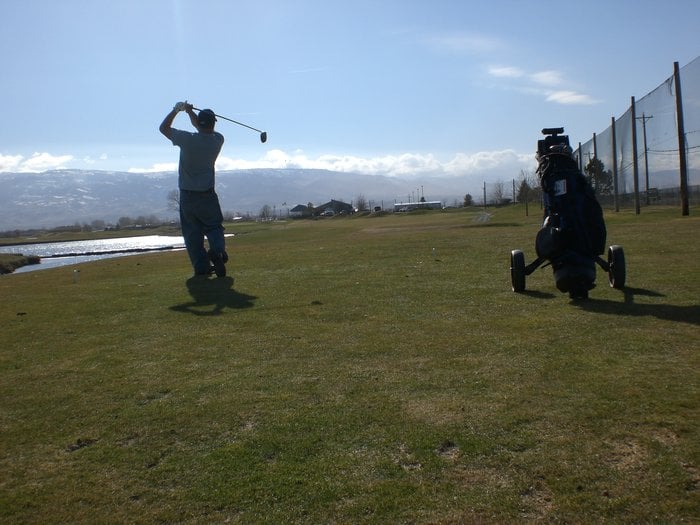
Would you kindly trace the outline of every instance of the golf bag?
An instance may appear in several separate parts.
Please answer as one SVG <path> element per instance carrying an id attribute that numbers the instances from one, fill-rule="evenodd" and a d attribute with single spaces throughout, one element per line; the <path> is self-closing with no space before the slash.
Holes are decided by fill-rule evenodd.
<path id="1" fill-rule="evenodd" d="M 543 224 L 536 237 L 535 246 L 538 257 L 550 261 L 553 269 L 556 287 L 563 292 L 567 292 L 573 297 L 587 297 L 588 290 L 595 287 L 596 259 L 605 251 L 606 230 L 602 209 L 595 196 L 594 190 L 579 169 L 570 149 L 568 136 L 558 134 L 563 132 L 563 128 L 547 129 L 546 138 L 538 141 L 537 172 L 543 194 L 544 214 Z"/>

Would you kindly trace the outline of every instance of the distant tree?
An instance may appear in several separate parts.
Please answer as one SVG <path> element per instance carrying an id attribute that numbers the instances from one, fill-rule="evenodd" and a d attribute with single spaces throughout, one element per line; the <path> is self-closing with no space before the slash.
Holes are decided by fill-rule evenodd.
<path id="1" fill-rule="evenodd" d="M 259 214 L 260 218 L 264 219 L 268 219 L 272 217 L 273 214 L 272 209 L 269 205 L 265 204 L 261 209 Z"/>
<path id="2" fill-rule="evenodd" d="M 136 223 L 142 226 L 156 226 L 160 225 L 161 221 L 156 215 L 151 214 L 146 216 L 140 216 L 136 219 Z"/>
<path id="3" fill-rule="evenodd" d="M 531 188 L 530 184 L 526 178 L 522 178 L 519 184 L 517 192 L 517 202 L 525 205 L 525 213 L 527 217 L 529 214 L 529 203 L 531 199 L 532 188 Z"/>
<path id="4" fill-rule="evenodd" d="M 516 198 L 518 203 L 525 203 L 529 202 L 530 198 L 530 193 L 532 189 L 527 179 L 524 178 L 519 181 Z"/>
<path id="5" fill-rule="evenodd" d="M 598 195 L 610 195 L 613 191 L 613 176 L 611 170 L 606 170 L 603 162 L 599 159 L 595 158 L 591 158 L 584 169 L 585 176 Z"/>
<path id="6" fill-rule="evenodd" d="M 132 226 L 134 224 L 134 220 L 131 217 L 125 216 L 118 218 L 118 226 L 121 228 Z"/>
<path id="7" fill-rule="evenodd" d="M 471 194 L 465 194 L 463 201 L 463 206 L 465 207 L 469 207 L 473 205 L 473 198 Z"/>
<path id="8" fill-rule="evenodd" d="M 499 181 L 493 184 L 492 197 L 495 204 L 499 205 L 503 203 L 505 198 L 505 186 L 503 181 Z"/>
<path id="9" fill-rule="evenodd" d="M 364 211 L 368 209 L 368 204 L 366 198 L 362 195 L 361 194 L 356 197 L 355 202 L 355 208 L 359 211 Z"/>
<path id="10" fill-rule="evenodd" d="M 172 211 L 179 212 L 179 190 L 175 189 L 168 192 L 166 200 L 167 200 L 167 208 Z"/>
<path id="11" fill-rule="evenodd" d="M 526 206 L 526 216 L 528 213 L 528 202 L 538 202 L 541 198 L 541 190 L 536 176 L 525 170 L 521 170 L 517 190 L 516 198 L 518 203 L 524 203 Z"/>
<path id="12" fill-rule="evenodd" d="M 93 231 L 100 231 L 105 229 L 106 225 L 105 221 L 103 220 L 93 220 L 91 224 L 91 227 Z"/>

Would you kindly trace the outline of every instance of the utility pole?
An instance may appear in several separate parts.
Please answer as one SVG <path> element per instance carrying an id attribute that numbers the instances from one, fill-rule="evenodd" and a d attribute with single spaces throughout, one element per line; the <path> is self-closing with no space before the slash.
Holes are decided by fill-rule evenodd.
<path id="1" fill-rule="evenodd" d="M 646 131 L 646 121 L 653 118 L 653 114 L 647 117 L 643 112 L 642 117 L 637 117 L 637 120 L 642 120 L 643 130 L 644 153 L 645 169 L 646 197 L 646 203 L 647 207 L 650 203 L 649 186 L 648 156 L 647 138 Z"/>

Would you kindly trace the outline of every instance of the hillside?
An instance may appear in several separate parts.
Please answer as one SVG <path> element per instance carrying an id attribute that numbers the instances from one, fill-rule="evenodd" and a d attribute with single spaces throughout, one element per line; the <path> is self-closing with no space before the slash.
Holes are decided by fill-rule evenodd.
<path id="1" fill-rule="evenodd" d="M 17 229 L 88 223 L 98 219 L 113 223 L 123 216 L 135 217 L 154 215 L 163 219 L 174 218 L 176 213 L 168 209 L 167 194 L 178 187 L 176 172 L 141 173 L 71 170 L 55 170 L 42 173 L 0 173 L 0 182 L 4 190 L 0 194 L 0 231 Z M 381 176 L 374 176 L 308 169 L 252 169 L 217 172 L 217 188 L 223 209 L 237 214 L 257 214 L 265 204 L 283 212 L 297 204 L 320 204 L 331 199 L 352 202 L 360 195 L 378 204 L 392 205 L 395 200 L 405 200 L 422 185 L 427 199 L 451 202 L 468 192 L 463 178 L 430 178 L 419 181 Z"/>
<path id="2" fill-rule="evenodd" d="M 154 216 L 163 220 L 176 218 L 176 213 L 168 208 L 167 194 L 178 187 L 176 172 L 142 173 L 78 170 L 54 170 L 41 173 L 0 173 L 0 231 L 90 223 L 96 219 L 115 224 L 120 217 Z M 230 213 L 257 215 L 265 204 L 282 214 L 297 204 L 311 203 L 318 205 L 333 199 L 351 203 L 361 196 L 373 206 L 391 207 L 394 202 L 416 199 L 420 193 L 428 200 L 437 200 L 449 205 L 462 201 L 465 194 L 470 193 L 476 201 L 481 203 L 484 183 L 473 176 L 392 176 L 368 175 L 311 169 L 250 169 L 217 172 L 217 187 L 223 210 Z M 652 187 L 678 187 L 678 175 L 672 172 L 654 173 Z M 489 180 L 503 182 L 506 198 L 511 196 L 511 180 L 506 176 L 496 180 L 492 174 Z M 700 177 L 696 170 L 690 176 L 690 184 L 696 184 Z M 490 199 L 493 184 L 486 189 Z"/>

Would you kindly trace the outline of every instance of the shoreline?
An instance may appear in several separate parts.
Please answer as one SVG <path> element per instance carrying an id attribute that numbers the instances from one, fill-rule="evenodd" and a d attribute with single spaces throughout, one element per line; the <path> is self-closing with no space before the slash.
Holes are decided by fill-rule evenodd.
<path id="1" fill-rule="evenodd" d="M 41 260 L 41 257 L 33 255 L 26 256 L 21 254 L 0 254 L 0 275 L 11 274 L 17 269 L 28 265 L 39 264 Z"/>
<path id="2" fill-rule="evenodd" d="M 40 264 L 42 259 L 53 259 L 67 257 L 98 256 L 106 256 L 118 254 L 134 254 L 159 251 L 171 251 L 177 249 L 174 245 L 158 247 L 119 249 L 118 250 L 75 252 L 62 254 L 53 254 L 41 257 L 36 255 L 10 254 L 0 253 L 0 275 L 10 274 L 19 268 L 30 265 Z"/>

